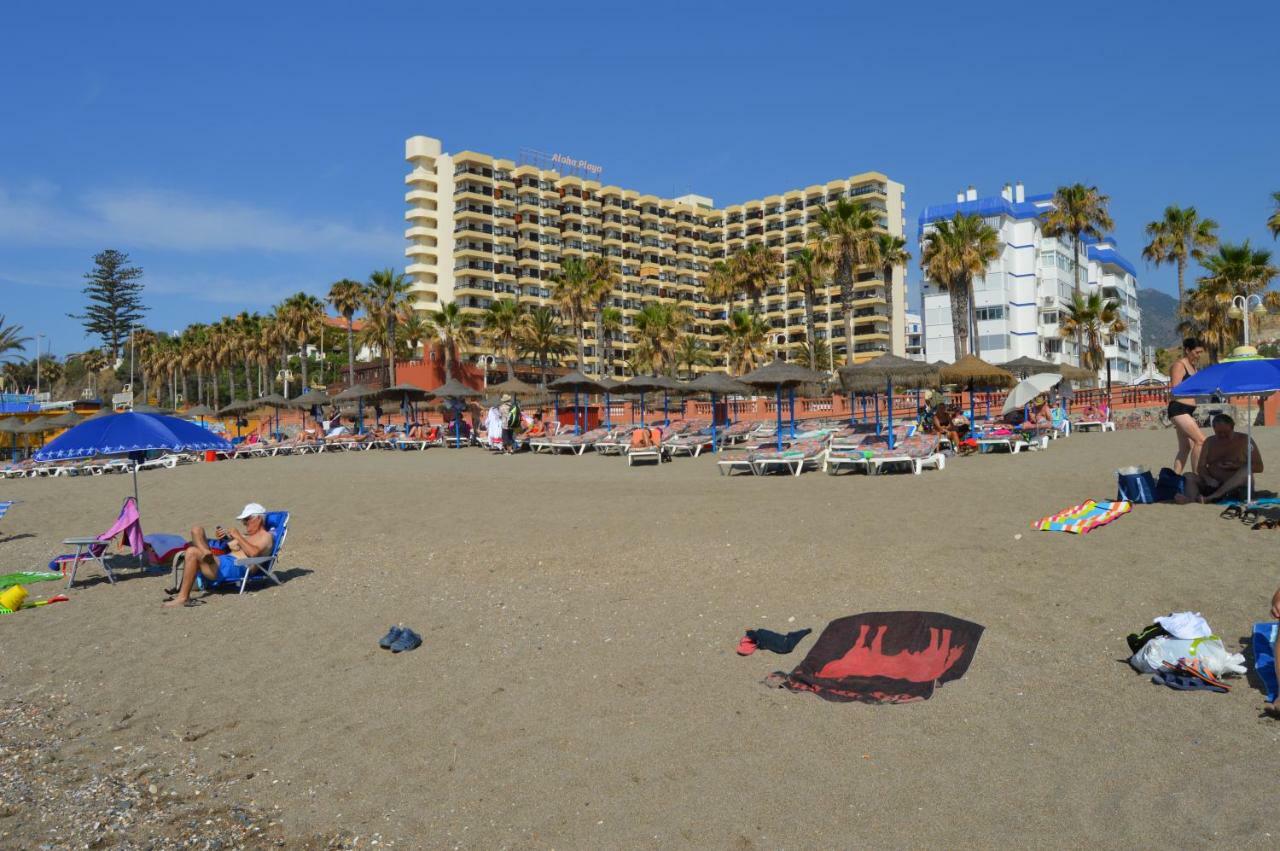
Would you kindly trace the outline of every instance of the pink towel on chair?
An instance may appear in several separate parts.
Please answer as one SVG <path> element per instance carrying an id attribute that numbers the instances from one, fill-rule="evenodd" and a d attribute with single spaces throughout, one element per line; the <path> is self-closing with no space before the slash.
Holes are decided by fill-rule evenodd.
<path id="1" fill-rule="evenodd" d="M 98 536 L 99 540 L 106 542 L 113 540 L 117 535 L 122 535 L 124 541 L 128 543 L 134 555 L 142 555 L 145 547 L 145 541 L 140 521 L 140 516 L 136 501 L 133 497 L 127 497 L 118 518 L 110 529 Z"/>

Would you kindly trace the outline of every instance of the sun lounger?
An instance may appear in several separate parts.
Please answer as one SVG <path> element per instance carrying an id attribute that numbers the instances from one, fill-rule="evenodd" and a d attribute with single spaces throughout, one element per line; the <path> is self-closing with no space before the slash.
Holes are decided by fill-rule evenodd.
<path id="1" fill-rule="evenodd" d="M 1072 422 L 1071 427 L 1082 432 L 1097 430 L 1104 433 L 1108 431 L 1114 432 L 1116 429 L 1116 424 L 1109 420 L 1104 420 L 1092 419 L 1090 420 L 1080 420 Z"/>
<path id="2" fill-rule="evenodd" d="M 1049 440 L 1048 436 L 1044 435 L 1027 440 L 1022 434 L 1012 434 L 1008 435 L 984 437 L 976 439 L 981 453 L 1000 449 L 1011 454 L 1016 454 L 1024 450 L 1028 451 L 1047 448 Z"/>
<path id="3" fill-rule="evenodd" d="M 273 546 L 270 555 L 247 558 L 241 558 L 228 554 L 218 558 L 218 577 L 211 580 L 201 575 L 197 580 L 197 585 L 202 589 L 216 588 L 225 585 L 239 585 L 238 593 L 243 594 L 249 581 L 255 577 L 269 580 L 277 585 L 283 584 L 275 573 L 287 534 L 289 511 L 273 511 L 266 514 L 264 527 L 273 535 Z M 178 586 L 185 563 L 185 552 L 173 558 L 173 586 Z"/>
<path id="4" fill-rule="evenodd" d="M 870 472 L 880 474 L 886 466 L 905 465 L 916 475 L 921 474 L 922 470 L 927 467 L 940 470 L 945 468 L 945 458 L 939 450 L 939 441 L 935 435 L 920 435 L 896 442 L 893 449 L 883 447 L 874 451 L 869 461 L 871 467 Z"/>
<path id="5" fill-rule="evenodd" d="M 531 441 L 530 446 L 536 451 L 552 454 L 558 454 L 563 451 L 580 456 L 589 448 L 593 448 L 597 442 L 609 438 L 609 431 L 600 427 L 578 435 L 570 434 L 558 435 L 538 441 Z"/>
<path id="6" fill-rule="evenodd" d="M 673 457 L 677 455 L 687 455 L 691 457 L 698 457 L 702 451 L 712 445 L 712 436 L 708 433 L 697 432 L 678 435 L 663 443 L 669 448 L 669 454 Z"/>
<path id="7" fill-rule="evenodd" d="M 754 450 L 733 449 L 721 452 L 717 461 L 717 466 L 721 475 L 732 475 L 739 472 L 747 472 L 756 475 L 756 469 L 753 462 Z"/>
<path id="8" fill-rule="evenodd" d="M 753 455 L 752 462 L 758 475 L 765 475 L 778 469 L 799 477 L 806 467 L 818 465 L 826 450 L 824 440 L 810 439 L 797 442 L 791 446 L 780 451 L 767 449 L 757 450 Z"/>

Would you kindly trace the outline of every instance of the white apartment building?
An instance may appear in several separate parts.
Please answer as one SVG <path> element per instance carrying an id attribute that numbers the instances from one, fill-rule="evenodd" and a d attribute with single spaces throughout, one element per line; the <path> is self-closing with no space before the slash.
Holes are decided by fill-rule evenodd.
<path id="1" fill-rule="evenodd" d="M 911 359 L 923 361 L 925 356 L 922 318 L 920 314 L 907 312 L 905 316 L 904 336 L 905 340 L 905 356 Z"/>
<path id="2" fill-rule="evenodd" d="M 972 186 L 952 203 L 927 206 L 918 219 L 921 247 L 934 222 L 960 214 L 978 214 L 998 233 L 1002 249 L 985 274 L 973 280 L 976 328 L 970 331 L 971 344 L 976 337 L 979 355 L 986 361 L 1000 364 L 1023 356 L 1080 365 L 1075 340 L 1060 336 L 1060 319 L 1072 300 L 1075 285 L 1074 246 L 1070 237 L 1048 237 L 1042 232 L 1042 217 L 1053 208 L 1051 194 L 1027 196 L 1022 184 L 1006 185 L 999 196 L 980 198 Z M 1135 267 L 1116 251 L 1113 240 L 1085 241 L 1086 270 L 1082 280 L 1084 296 L 1099 287 L 1105 297 L 1116 300 L 1127 328 L 1105 347 L 1115 383 L 1131 383 L 1142 373 L 1141 317 L 1137 299 L 1137 280 Z M 929 362 L 955 360 L 950 294 L 925 276 L 922 282 L 925 355 Z"/>

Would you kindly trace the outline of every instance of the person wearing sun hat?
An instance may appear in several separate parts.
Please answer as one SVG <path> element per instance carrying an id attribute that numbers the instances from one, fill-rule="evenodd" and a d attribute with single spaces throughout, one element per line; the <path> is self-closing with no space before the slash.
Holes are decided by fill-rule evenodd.
<path id="1" fill-rule="evenodd" d="M 501 397 L 499 411 L 502 423 L 502 444 L 504 453 L 513 454 L 515 450 L 515 429 L 520 420 L 520 410 L 511 393 L 504 393 Z"/>
<path id="2" fill-rule="evenodd" d="M 193 526 L 191 542 L 186 547 L 184 570 L 179 587 L 167 590 L 173 596 L 164 603 L 165 607 L 180 607 L 190 605 L 190 594 L 199 573 L 212 580 L 218 577 L 218 560 L 221 555 L 231 554 L 241 558 L 251 558 L 270 553 L 274 544 L 273 536 L 265 527 L 267 510 L 259 503 L 251 502 L 246 504 L 236 519 L 244 525 L 244 532 L 234 528 L 225 529 L 220 525 L 215 528 L 215 537 L 211 542 L 202 526 Z"/>

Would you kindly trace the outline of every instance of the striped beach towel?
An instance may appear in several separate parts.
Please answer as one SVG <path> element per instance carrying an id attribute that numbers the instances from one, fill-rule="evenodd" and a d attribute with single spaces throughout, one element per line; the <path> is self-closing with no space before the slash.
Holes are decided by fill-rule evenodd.
<path id="1" fill-rule="evenodd" d="M 1128 501 L 1104 501 L 1088 500 L 1058 513 L 1032 522 L 1032 528 L 1041 531 L 1059 531 L 1077 534 L 1085 534 L 1109 523 L 1132 510 L 1132 504 Z"/>

